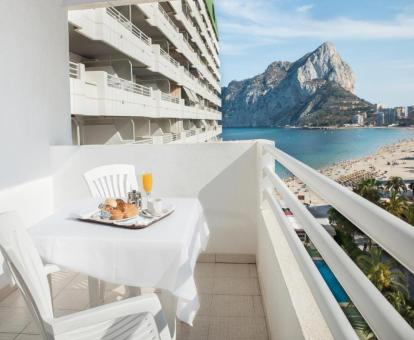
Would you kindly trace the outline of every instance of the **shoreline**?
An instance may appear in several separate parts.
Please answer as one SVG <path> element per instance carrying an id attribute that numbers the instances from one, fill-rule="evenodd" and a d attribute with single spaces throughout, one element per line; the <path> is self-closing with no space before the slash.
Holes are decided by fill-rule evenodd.
<path id="1" fill-rule="evenodd" d="M 366 156 L 338 162 L 322 168 L 318 170 L 323 175 L 344 185 L 352 186 L 353 183 L 364 177 L 374 177 L 380 181 L 384 181 L 393 176 L 401 177 L 405 181 L 414 181 L 414 138 L 399 141 L 395 143 L 382 146 L 375 152 Z M 309 191 L 306 187 L 300 180 L 292 178 L 292 176 L 284 179 L 289 188 L 297 195 L 301 195 L 305 196 L 304 203 L 321 204 L 325 202 L 314 193 Z"/>

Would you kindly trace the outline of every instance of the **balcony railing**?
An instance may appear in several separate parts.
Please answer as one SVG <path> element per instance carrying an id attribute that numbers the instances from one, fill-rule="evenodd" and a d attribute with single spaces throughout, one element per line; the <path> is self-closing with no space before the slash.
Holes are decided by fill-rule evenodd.
<path id="1" fill-rule="evenodd" d="M 151 44 L 151 39 L 121 13 L 116 9 L 112 7 L 105 8 L 108 15 L 109 15 L 116 20 L 121 24 L 129 31 L 141 40 L 146 44 L 150 46 Z"/>
<path id="2" fill-rule="evenodd" d="M 180 98 L 176 96 L 171 95 L 163 92 L 161 92 L 161 98 L 162 100 L 174 103 L 179 104 Z"/>
<path id="3" fill-rule="evenodd" d="M 152 92 L 151 88 L 135 83 L 131 81 L 127 80 L 108 74 L 107 75 L 107 82 L 108 86 L 126 91 L 149 97 L 151 97 L 152 93 Z"/>
<path id="4" fill-rule="evenodd" d="M 179 29 L 164 9 L 161 4 L 158 4 L 158 7 L 160 11 L 171 26 L 176 32 L 179 32 Z"/>
<path id="5" fill-rule="evenodd" d="M 326 231 L 321 226 L 313 216 L 288 188 L 283 181 L 275 173 L 274 162 L 268 162 L 263 171 L 265 180 L 263 194 L 273 211 L 283 231 L 319 306 L 335 339 L 358 339 L 353 329 L 346 318 L 290 224 L 282 210 L 273 187 L 294 214 L 298 221 L 331 269 L 361 314 L 379 339 L 406 339 L 413 338 L 413 330 L 408 324 Z M 264 155 L 277 161 L 296 176 L 314 192 L 325 200 L 412 272 L 414 271 L 414 258 L 412 254 L 412 246 L 414 242 L 414 231 L 413 227 L 349 190 L 345 188 L 283 152 L 267 144 L 264 148 Z"/>
<path id="6" fill-rule="evenodd" d="M 72 78 L 79 79 L 80 77 L 80 64 L 76 63 L 70 61 L 69 64 L 69 76 Z"/>
<path id="7" fill-rule="evenodd" d="M 179 67 L 180 66 L 179 62 L 170 56 L 170 54 L 161 48 L 160 49 L 160 54 L 176 67 Z"/>

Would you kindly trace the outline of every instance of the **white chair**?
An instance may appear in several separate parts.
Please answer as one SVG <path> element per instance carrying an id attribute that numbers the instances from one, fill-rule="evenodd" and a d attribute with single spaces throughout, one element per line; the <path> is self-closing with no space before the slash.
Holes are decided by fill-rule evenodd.
<path id="1" fill-rule="evenodd" d="M 162 310 L 161 305 L 156 295 L 150 294 L 113 303 L 62 317 L 55 318 L 53 314 L 52 301 L 45 269 L 40 257 L 30 237 L 24 228 L 17 213 L 9 212 L 0 214 L 0 251 L 5 260 L 4 267 L 19 288 L 30 310 L 43 338 L 47 340 L 57 339 L 62 340 L 76 339 L 80 340 L 111 339 L 147 340 L 151 339 L 172 340 Z"/>
<path id="2" fill-rule="evenodd" d="M 133 165 L 123 164 L 114 164 L 112 165 L 108 165 L 97 167 L 85 173 L 84 177 L 88 185 L 92 197 L 105 198 L 113 197 L 115 198 L 126 197 L 128 192 L 132 190 L 138 190 L 138 183 L 136 177 L 135 167 Z"/>
<path id="3" fill-rule="evenodd" d="M 138 190 L 138 185 L 135 168 L 133 165 L 125 164 L 113 164 L 96 167 L 83 174 L 92 197 L 105 199 L 110 197 L 117 198 L 126 197 L 128 192 L 132 190 Z M 96 306 L 103 303 L 105 288 L 105 282 L 88 276 L 89 295 L 91 306 Z M 140 292 L 140 288 L 127 286 L 126 288 L 128 296 L 137 296 Z"/>

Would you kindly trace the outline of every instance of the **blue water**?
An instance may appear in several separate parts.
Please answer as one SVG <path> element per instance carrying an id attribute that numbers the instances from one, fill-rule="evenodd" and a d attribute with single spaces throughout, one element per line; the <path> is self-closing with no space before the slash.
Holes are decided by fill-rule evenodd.
<path id="1" fill-rule="evenodd" d="M 414 129 L 394 128 L 382 128 L 344 129 L 330 130 L 306 129 L 266 128 L 224 128 L 222 136 L 224 140 L 238 140 L 261 139 L 268 139 L 274 141 L 277 147 L 312 167 L 318 169 L 328 166 L 340 161 L 361 157 L 373 153 L 381 146 L 398 142 L 400 140 L 408 138 L 414 138 Z"/>
<path id="2" fill-rule="evenodd" d="M 348 296 L 337 279 L 336 278 L 326 263 L 322 260 L 314 260 L 314 262 L 325 281 L 333 294 L 336 300 L 340 303 L 345 303 L 350 301 L 349 297 Z"/>

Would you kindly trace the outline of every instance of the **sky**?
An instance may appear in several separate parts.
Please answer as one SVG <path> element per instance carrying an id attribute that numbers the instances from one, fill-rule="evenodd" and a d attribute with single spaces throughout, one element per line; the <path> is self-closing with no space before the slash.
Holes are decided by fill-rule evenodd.
<path id="1" fill-rule="evenodd" d="M 414 0 L 233 0 L 215 0 L 220 36 L 222 85 L 226 86 L 231 80 L 242 80 L 263 72 L 270 63 L 277 60 L 295 61 L 305 54 L 312 51 L 325 41 L 333 42 L 343 59 L 350 65 L 356 76 L 356 94 L 373 103 L 382 103 L 389 107 L 414 105 Z"/>

